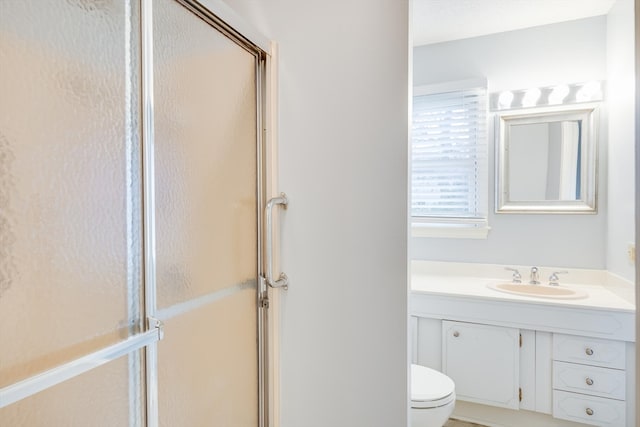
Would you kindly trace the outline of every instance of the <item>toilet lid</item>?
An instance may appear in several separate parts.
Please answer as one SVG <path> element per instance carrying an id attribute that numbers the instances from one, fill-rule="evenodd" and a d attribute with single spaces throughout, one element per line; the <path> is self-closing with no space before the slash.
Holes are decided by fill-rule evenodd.
<path id="1" fill-rule="evenodd" d="M 432 369 L 423 366 L 411 364 L 411 400 L 415 402 L 421 402 L 440 400 L 454 393 L 455 385 L 452 379 L 442 373 Z"/>

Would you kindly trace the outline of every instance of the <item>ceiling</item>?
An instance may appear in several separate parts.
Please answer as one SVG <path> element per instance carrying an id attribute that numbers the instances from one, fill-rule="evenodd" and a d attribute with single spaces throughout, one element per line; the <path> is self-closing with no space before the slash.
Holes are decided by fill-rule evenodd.
<path id="1" fill-rule="evenodd" d="M 416 46 L 466 38 L 560 22 L 607 14 L 616 0 L 413 0 L 413 45 Z"/>

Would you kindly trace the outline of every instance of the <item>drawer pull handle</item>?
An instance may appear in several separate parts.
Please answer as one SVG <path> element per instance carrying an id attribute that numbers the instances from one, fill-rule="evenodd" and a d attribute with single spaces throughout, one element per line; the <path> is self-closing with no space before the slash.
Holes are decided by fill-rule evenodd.
<path id="1" fill-rule="evenodd" d="M 586 414 L 590 416 L 591 416 L 595 413 L 594 412 L 591 408 L 587 408 L 586 410 Z"/>
<path id="2" fill-rule="evenodd" d="M 594 383 L 594 381 L 590 378 L 586 378 L 586 384 L 590 386 L 592 386 Z"/>
<path id="3" fill-rule="evenodd" d="M 454 337 L 459 337 L 459 335 L 460 335 L 458 331 L 454 331 L 453 334 Z"/>
<path id="4" fill-rule="evenodd" d="M 590 356 L 593 355 L 594 352 L 593 349 L 590 348 L 586 348 L 585 353 Z"/>

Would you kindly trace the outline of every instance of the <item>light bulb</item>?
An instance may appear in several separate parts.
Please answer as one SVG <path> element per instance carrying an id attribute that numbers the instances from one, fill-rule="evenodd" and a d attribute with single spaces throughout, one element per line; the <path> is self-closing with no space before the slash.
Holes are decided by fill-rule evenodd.
<path id="1" fill-rule="evenodd" d="M 522 106 L 525 107 L 531 107 L 535 106 L 539 98 L 540 98 L 541 92 L 539 88 L 531 88 L 526 91 L 522 101 Z"/>
<path id="2" fill-rule="evenodd" d="M 576 102 L 586 102 L 591 101 L 601 96 L 601 86 L 599 82 L 593 81 L 587 83 L 577 92 L 576 97 Z"/>
<path id="3" fill-rule="evenodd" d="M 514 98 L 514 94 L 510 91 L 505 91 L 500 94 L 499 97 L 498 101 L 498 105 L 500 109 L 506 109 L 510 108 Z"/>
<path id="4" fill-rule="evenodd" d="M 549 105 L 562 104 L 565 99 L 569 93 L 570 89 L 567 85 L 560 85 L 553 88 L 551 93 L 549 94 L 548 101 Z"/>

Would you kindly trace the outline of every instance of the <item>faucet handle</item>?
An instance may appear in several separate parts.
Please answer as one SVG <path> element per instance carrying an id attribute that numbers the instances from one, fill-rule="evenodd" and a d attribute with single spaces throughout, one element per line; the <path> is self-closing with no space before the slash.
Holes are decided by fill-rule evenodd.
<path id="1" fill-rule="evenodd" d="M 517 269 L 508 267 L 505 267 L 505 270 L 512 271 L 513 273 L 512 277 L 512 281 L 515 283 L 521 283 L 521 279 L 522 279 L 521 275 Z"/>
<path id="2" fill-rule="evenodd" d="M 549 278 L 549 285 L 552 286 L 557 286 L 559 285 L 559 281 L 558 274 L 568 274 L 568 271 L 564 270 L 560 271 L 556 271 L 551 274 Z"/>

